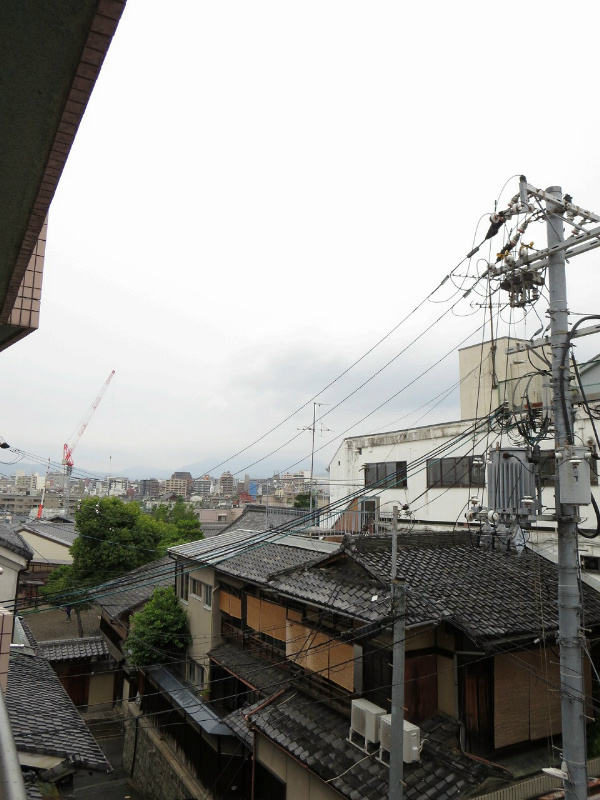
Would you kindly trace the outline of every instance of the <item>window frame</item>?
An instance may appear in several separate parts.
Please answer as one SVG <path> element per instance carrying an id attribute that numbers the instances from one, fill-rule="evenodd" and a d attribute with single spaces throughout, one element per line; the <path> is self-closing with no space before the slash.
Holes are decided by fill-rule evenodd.
<path id="1" fill-rule="evenodd" d="M 207 610 L 212 610 L 212 598 L 214 587 L 207 583 L 196 578 L 190 578 L 190 584 L 189 593 L 196 599 L 200 601 Z"/>
<path id="2" fill-rule="evenodd" d="M 376 486 L 380 489 L 407 489 L 407 461 L 394 461 L 392 462 L 368 462 L 363 465 L 364 473 L 364 482 L 365 486 Z"/>
<path id="3" fill-rule="evenodd" d="M 176 578 L 175 582 L 176 586 L 176 593 L 179 600 L 187 605 L 189 601 L 189 586 L 190 582 L 189 577 L 189 572 L 185 570 L 183 564 L 178 564 L 176 568 Z"/>
<path id="4" fill-rule="evenodd" d="M 426 471 L 427 489 L 437 488 L 439 489 L 481 487 L 485 487 L 485 460 L 483 456 L 473 455 L 458 456 L 427 460 Z M 474 466 L 475 460 L 483 462 L 482 466 Z M 468 460 L 468 467 L 464 462 Z M 457 472 L 462 469 L 462 473 Z M 477 472 L 482 473 L 477 476 Z"/>

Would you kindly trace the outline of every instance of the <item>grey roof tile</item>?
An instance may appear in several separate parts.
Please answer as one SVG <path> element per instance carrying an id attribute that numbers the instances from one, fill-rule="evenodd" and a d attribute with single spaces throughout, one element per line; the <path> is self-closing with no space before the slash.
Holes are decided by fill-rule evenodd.
<path id="1" fill-rule="evenodd" d="M 18 531 L 23 530 L 32 532 L 42 537 L 70 547 L 78 536 L 78 531 L 75 524 L 66 522 L 53 522 L 49 520 L 37 520 L 33 521 L 28 521 L 17 526 Z"/>
<path id="2" fill-rule="evenodd" d="M 294 546 L 277 542 L 261 542 L 237 555 L 226 560 L 219 564 L 219 571 L 225 574 L 257 583 L 266 583 L 273 574 L 291 567 L 297 567 L 313 563 L 316 557 L 327 558 L 329 554 L 320 554 L 300 546 Z"/>
<path id="3" fill-rule="evenodd" d="M 244 709 L 253 727 L 285 750 L 347 798 L 365 800 L 377 800 L 388 795 L 389 770 L 374 757 L 365 760 L 362 752 L 347 741 L 349 719 L 296 690 L 290 689 L 270 704 L 263 703 Z M 461 756 L 456 756 L 449 750 L 444 755 L 445 764 L 429 751 L 425 740 L 420 763 L 404 765 L 405 797 L 409 800 L 423 800 L 427 797 L 442 798 L 442 793 L 450 788 L 456 789 L 457 793 L 480 783 L 486 769 Z M 328 739 L 328 748 L 315 748 L 315 743 Z M 428 782 L 423 781 L 423 776 L 427 776 Z"/>
<path id="4" fill-rule="evenodd" d="M 430 620 L 433 616 L 444 617 L 472 637 L 493 639 L 538 632 L 543 621 L 545 630 L 556 630 L 558 626 L 557 592 L 558 584 L 558 569 L 556 565 L 528 549 L 519 554 L 448 540 L 434 542 L 429 538 L 421 543 L 416 535 L 410 542 L 401 545 L 398 550 L 398 574 L 407 581 L 407 624 Z M 352 557 L 375 577 L 386 583 L 391 578 L 391 544 L 388 536 L 386 540 L 360 542 Z M 600 594 L 584 584 L 584 596 L 587 622 L 591 625 L 600 624 Z"/>
<path id="5" fill-rule="evenodd" d="M 253 504 L 247 505 L 241 515 L 235 520 L 227 525 L 224 532 L 228 532 L 242 529 L 245 530 L 252 530 L 256 532 L 262 532 L 290 523 L 295 523 L 307 516 L 306 510 L 300 510 L 287 507 L 271 506 Z"/>
<path id="6" fill-rule="evenodd" d="M 34 552 L 30 545 L 19 534 L 15 527 L 4 523 L 0 523 L 0 547 L 4 547 L 9 550 L 26 559 L 30 559 L 34 557 Z"/>
<path id="7" fill-rule="evenodd" d="M 89 637 L 77 639 L 55 640 L 42 641 L 38 644 L 40 653 L 44 658 L 50 662 L 56 662 L 76 660 L 89 658 L 100 659 L 104 659 L 109 657 L 109 653 L 105 638 L 100 636 L 98 637 Z"/>
<path id="8" fill-rule="evenodd" d="M 11 651 L 6 696 L 6 703 L 14 739 L 18 750 L 72 759 L 76 766 L 101 771 L 111 771 L 109 763 L 63 688 L 57 676 L 46 660 L 40 657 Z"/>
<path id="9" fill-rule="evenodd" d="M 270 695 L 286 684 L 286 673 L 270 664 L 247 650 L 243 650 L 234 644 L 225 642 L 207 653 L 212 660 L 239 678 L 253 688 Z"/>

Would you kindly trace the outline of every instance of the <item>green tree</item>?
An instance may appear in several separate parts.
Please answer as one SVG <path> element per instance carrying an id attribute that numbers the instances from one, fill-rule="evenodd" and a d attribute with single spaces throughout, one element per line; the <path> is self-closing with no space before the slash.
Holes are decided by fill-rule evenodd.
<path id="1" fill-rule="evenodd" d="M 310 509 L 310 493 L 300 493 L 296 495 L 294 502 L 293 507 L 299 509 Z"/>
<path id="2" fill-rule="evenodd" d="M 133 665 L 139 666 L 168 661 L 171 658 L 178 659 L 183 657 L 191 641 L 188 619 L 186 614 L 179 604 L 173 587 L 156 588 L 143 610 L 133 615 L 131 621 L 132 625 L 125 644 L 129 659 Z"/>
<path id="3" fill-rule="evenodd" d="M 126 573 L 146 563 L 162 557 L 170 547 L 203 537 L 199 525 L 187 525 L 187 515 L 182 516 L 184 523 L 179 525 L 174 521 L 165 521 L 143 512 L 136 503 L 125 503 L 118 498 L 88 499 L 83 500 L 75 516 L 79 534 L 70 549 L 73 560 L 72 565 L 60 567 L 51 573 L 43 592 L 47 601 L 58 606 L 73 605 L 80 625 L 80 636 L 83 636 L 79 611 L 86 599 L 89 588 Z"/>
<path id="4" fill-rule="evenodd" d="M 174 504 L 161 504 L 152 511 L 152 515 L 156 520 L 175 525 L 181 536 L 183 541 L 194 541 L 203 538 L 200 523 L 192 505 L 185 503 L 182 497 L 178 497 Z"/>
<path id="5" fill-rule="evenodd" d="M 158 527 L 154 529 L 144 523 L 144 516 L 137 504 L 124 502 L 118 498 L 107 498 L 99 499 L 89 498 L 83 500 L 75 516 L 79 534 L 70 550 L 73 560 L 73 579 L 83 586 L 103 582 L 133 569 L 159 556 L 157 552 L 160 538 Z"/>

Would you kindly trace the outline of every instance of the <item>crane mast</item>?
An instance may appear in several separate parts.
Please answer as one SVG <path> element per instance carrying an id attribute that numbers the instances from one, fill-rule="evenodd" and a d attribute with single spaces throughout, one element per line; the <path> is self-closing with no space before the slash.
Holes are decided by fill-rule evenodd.
<path id="1" fill-rule="evenodd" d="M 67 517 L 69 512 L 70 492 L 70 482 L 74 464 L 73 457 L 73 452 L 78 443 L 85 431 L 93 415 L 101 401 L 116 371 L 112 370 L 89 409 L 75 434 L 71 439 L 70 442 L 63 445 L 63 454 L 62 463 L 65 467 L 65 483 L 63 495 L 65 514 Z"/>

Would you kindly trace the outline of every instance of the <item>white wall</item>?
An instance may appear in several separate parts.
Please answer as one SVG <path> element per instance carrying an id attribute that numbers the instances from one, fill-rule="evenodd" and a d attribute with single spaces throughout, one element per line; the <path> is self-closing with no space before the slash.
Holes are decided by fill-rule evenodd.
<path id="1" fill-rule="evenodd" d="M 12 609 L 15 601 L 17 589 L 18 573 L 27 566 L 27 560 L 8 549 L 0 546 L 0 566 L 3 570 L 0 576 L 0 606 L 4 606 Z"/>
<path id="2" fill-rule="evenodd" d="M 427 454 L 451 440 L 470 426 L 472 421 L 462 421 L 407 430 L 347 439 L 341 445 L 330 464 L 331 501 L 340 500 L 365 485 L 364 465 L 369 463 L 406 461 L 409 465 L 419 459 L 427 458 Z M 487 505 L 487 493 L 480 487 L 427 488 L 427 468 L 423 465 L 409 471 L 406 489 L 393 489 L 375 490 L 368 496 L 379 496 L 381 515 L 391 514 L 393 505 L 409 505 L 411 514 L 417 519 L 428 522 L 465 523 L 464 514 L 469 504 L 469 497 L 477 496 Z M 477 436 L 474 444 L 472 437 L 440 457 L 456 457 L 464 455 L 484 455 L 488 448 L 499 442 L 505 447 L 514 447 L 505 435 L 493 431 L 487 437 Z M 590 423 L 578 413 L 575 424 L 576 441 L 584 444 L 592 441 L 593 432 Z M 548 486 L 543 490 L 542 501 L 545 506 L 554 509 L 554 486 Z M 585 527 L 596 527 L 592 506 L 586 511 L 585 507 L 581 513 L 590 515 Z M 553 439 L 540 442 L 542 450 L 554 449 Z M 592 487 L 593 494 L 600 505 L 600 487 Z M 331 520 L 323 519 L 322 524 L 325 528 Z"/>

